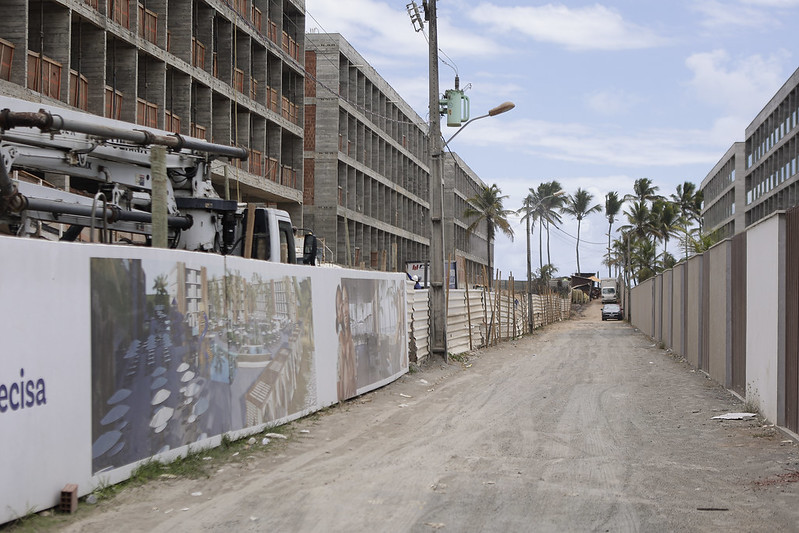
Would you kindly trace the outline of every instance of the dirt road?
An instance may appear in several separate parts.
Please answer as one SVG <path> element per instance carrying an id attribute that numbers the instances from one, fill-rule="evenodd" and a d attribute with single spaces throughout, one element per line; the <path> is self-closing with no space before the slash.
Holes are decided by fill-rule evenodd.
<path id="1" fill-rule="evenodd" d="M 474 354 L 467 363 L 434 364 L 378 391 L 291 425 L 291 439 L 271 452 L 243 462 L 226 464 L 210 479 L 160 481 L 128 490 L 71 523 L 65 530 L 85 532 L 126 531 L 435 531 L 782 531 L 799 531 L 799 456 L 796 446 L 777 431 L 758 422 L 710 420 L 715 415 L 743 410 L 742 404 L 720 387 L 657 347 L 624 322 L 601 322 L 598 303 L 588 307 L 584 317 L 551 326 L 533 336 Z"/>

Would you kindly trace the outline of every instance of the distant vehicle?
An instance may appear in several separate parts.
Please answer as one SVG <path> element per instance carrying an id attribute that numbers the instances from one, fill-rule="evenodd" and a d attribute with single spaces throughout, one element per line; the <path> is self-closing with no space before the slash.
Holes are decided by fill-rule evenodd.
<path id="1" fill-rule="evenodd" d="M 601 293 L 601 299 L 602 303 L 618 303 L 618 281 L 613 278 L 605 278 L 600 281 Z"/>
<path id="2" fill-rule="evenodd" d="M 623 318 L 623 314 L 620 305 L 615 303 L 609 303 L 602 306 L 601 316 L 603 321 L 610 319 L 616 319 L 620 320 Z"/>

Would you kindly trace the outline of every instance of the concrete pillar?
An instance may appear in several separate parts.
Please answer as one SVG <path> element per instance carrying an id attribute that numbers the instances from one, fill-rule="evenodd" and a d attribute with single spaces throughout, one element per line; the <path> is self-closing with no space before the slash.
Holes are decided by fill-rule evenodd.
<path id="1" fill-rule="evenodd" d="M 202 137 L 209 141 L 211 137 L 212 113 L 211 89 L 196 82 L 192 82 L 191 91 L 191 97 L 190 124 L 193 123 L 206 129 L 204 136 L 197 132 L 192 133 L 195 136 Z"/>
<path id="2" fill-rule="evenodd" d="M 192 30 L 194 26 L 198 24 L 197 18 L 197 3 L 192 0 L 169 0 L 167 7 L 167 11 L 165 25 L 169 31 L 169 51 L 189 64 L 192 65 L 192 53 L 191 48 Z M 161 23 L 159 18 L 159 32 Z"/>
<path id="3" fill-rule="evenodd" d="M 233 25 L 223 17 L 217 14 L 214 18 L 214 28 L 215 40 L 213 49 L 216 53 L 217 69 L 217 74 L 218 78 L 228 84 L 232 84 L 233 54 Z"/>
<path id="4" fill-rule="evenodd" d="M 190 129 L 192 101 L 190 96 L 191 94 L 191 78 L 182 72 L 175 69 L 167 69 L 167 81 L 165 110 L 169 110 L 180 119 L 180 134 L 190 134 Z"/>
<path id="5" fill-rule="evenodd" d="M 15 47 L 12 62 L 10 82 L 25 87 L 27 78 L 27 61 L 28 39 L 29 15 L 27 7 L 27 0 L 7 0 L 3 2 L 4 23 L 0 29 L 0 37 L 9 42 Z"/>
<path id="6" fill-rule="evenodd" d="M 234 137 L 232 128 L 230 100 L 221 95 L 214 93 L 212 97 L 212 111 L 211 136 L 212 142 L 224 144 L 231 144 Z"/>
<path id="7" fill-rule="evenodd" d="M 73 17 L 72 46 L 72 68 L 87 78 L 88 84 L 88 111 L 101 116 L 104 115 L 107 53 L 105 34 L 101 29 L 76 17 Z"/>
<path id="8" fill-rule="evenodd" d="M 138 59 L 138 78 L 137 97 L 145 100 L 157 106 L 157 128 L 164 128 L 164 115 L 166 91 L 166 67 L 165 63 L 146 53 L 140 53 Z"/>
<path id="9" fill-rule="evenodd" d="M 136 49 L 130 46 L 123 41 L 112 36 L 108 35 L 106 40 L 107 44 L 106 85 L 122 93 L 123 99 L 120 120 L 136 123 L 136 107 L 138 68 L 138 55 Z"/>

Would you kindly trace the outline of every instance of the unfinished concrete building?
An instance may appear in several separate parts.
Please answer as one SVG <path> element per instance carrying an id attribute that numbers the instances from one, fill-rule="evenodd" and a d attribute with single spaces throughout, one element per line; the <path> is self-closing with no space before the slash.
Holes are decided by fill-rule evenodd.
<path id="1" fill-rule="evenodd" d="M 0 91 L 7 95 L 75 108 L 86 112 L 205 139 L 218 143 L 245 146 L 249 151 L 249 161 L 233 165 L 219 163 L 214 166 L 214 183 L 219 193 L 232 199 L 273 205 L 289 211 L 294 220 L 301 220 L 303 146 L 302 105 L 304 83 L 303 42 L 305 19 L 305 0 L 6 0 L 2 2 L 4 23 L 0 29 Z"/>
<path id="2" fill-rule="evenodd" d="M 427 125 L 352 47 L 340 34 L 308 33 L 306 37 L 306 64 L 308 72 L 306 90 L 306 148 L 304 200 L 305 225 L 325 241 L 327 260 L 343 265 L 362 266 L 385 270 L 404 270 L 406 262 L 428 260 L 429 229 Z"/>
<path id="3" fill-rule="evenodd" d="M 491 274 L 484 270 L 488 264 L 488 250 L 487 226 L 485 221 L 471 231 L 466 230 L 474 220 L 464 217 L 468 204 L 468 200 L 477 196 L 485 185 L 473 170 L 455 153 L 446 151 L 443 157 L 444 215 L 444 249 L 445 257 L 458 263 L 458 287 L 463 287 L 467 282 L 471 285 L 489 283 Z M 493 243 L 491 252 L 493 256 Z"/>
<path id="4" fill-rule="evenodd" d="M 430 237 L 428 125 L 352 47 L 340 34 L 308 33 L 306 37 L 305 181 L 304 190 L 305 225 L 325 241 L 328 260 L 341 264 L 386 270 L 406 271 L 406 264 L 428 262 Z M 457 155 L 448 153 L 444 159 L 444 204 L 445 258 L 459 263 L 459 286 L 466 280 L 463 274 L 469 268 L 472 280 L 487 262 L 484 229 L 467 236 L 465 228 L 470 224 L 463 217 L 467 198 L 474 196 L 483 184 L 476 175 Z"/>

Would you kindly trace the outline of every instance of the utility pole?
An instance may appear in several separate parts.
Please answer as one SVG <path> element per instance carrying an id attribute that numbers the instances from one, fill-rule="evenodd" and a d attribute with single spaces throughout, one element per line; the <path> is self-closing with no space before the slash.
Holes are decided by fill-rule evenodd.
<path id="1" fill-rule="evenodd" d="M 439 88 L 437 23 L 436 0 L 428 0 L 426 13 L 428 21 L 429 55 L 429 112 L 430 118 L 429 135 L 430 169 L 429 191 L 431 236 L 429 251 L 431 280 L 429 289 L 431 330 L 431 349 L 434 354 L 440 354 L 447 362 L 446 306 L 444 260 L 443 198 L 442 161 L 442 143 L 440 125 L 440 103 Z"/>

